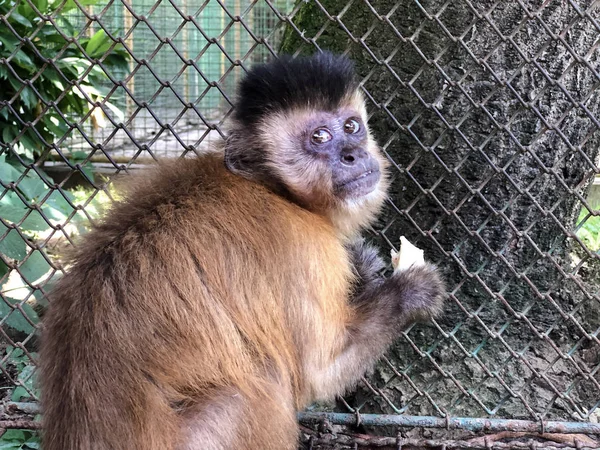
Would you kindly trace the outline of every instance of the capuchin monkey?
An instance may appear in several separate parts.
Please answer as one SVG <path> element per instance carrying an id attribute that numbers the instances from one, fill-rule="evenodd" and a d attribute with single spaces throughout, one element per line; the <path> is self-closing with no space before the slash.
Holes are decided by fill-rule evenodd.
<path id="1" fill-rule="evenodd" d="M 127 197 L 113 207 L 106 219 L 83 239 L 68 271 L 53 292 L 43 324 L 41 374 L 44 450 L 294 450 L 298 444 L 297 411 L 317 400 L 330 400 L 352 388 L 406 326 L 416 320 L 429 320 L 441 311 L 444 288 L 435 268 L 421 260 L 385 278 L 380 274 L 385 265 L 376 250 L 361 240 L 360 231 L 373 222 L 382 205 L 388 185 L 387 163 L 367 129 L 365 105 L 349 59 L 325 53 L 306 58 L 284 58 L 251 69 L 239 87 L 232 127 L 222 152 L 165 164 L 134 182 Z"/>

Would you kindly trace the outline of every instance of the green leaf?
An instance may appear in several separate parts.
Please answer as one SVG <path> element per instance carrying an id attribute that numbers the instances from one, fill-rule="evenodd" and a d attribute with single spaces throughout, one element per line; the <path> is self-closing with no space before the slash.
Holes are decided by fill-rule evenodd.
<path id="1" fill-rule="evenodd" d="M 10 144 L 16 135 L 15 131 L 17 127 L 7 127 L 2 130 L 2 142 L 6 144 Z"/>
<path id="2" fill-rule="evenodd" d="M 48 292 L 54 291 L 55 287 L 62 277 L 63 275 L 61 272 L 57 271 L 44 281 L 44 289 Z M 32 293 L 36 300 L 36 304 L 43 308 L 47 308 L 49 304 L 47 295 L 42 294 L 41 290 L 36 290 Z"/>
<path id="3" fill-rule="evenodd" d="M 42 28 L 36 37 L 39 37 L 41 42 L 45 44 L 52 43 L 57 43 L 63 45 L 68 43 L 64 37 L 59 33 L 56 27 L 49 23 L 42 27 Z M 64 27 L 61 27 L 61 31 L 67 36 L 72 33 L 65 32 Z M 66 18 L 61 16 L 61 26 L 65 23 Z M 44 55 L 47 56 L 54 56 L 54 54 L 50 55 Z M 53 48 L 53 50 L 58 50 L 57 48 Z M 37 40 L 33 41 L 37 43 Z"/>
<path id="4" fill-rule="evenodd" d="M 25 365 L 31 364 L 31 360 L 28 355 L 26 355 L 22 349 L 10 346 L 7 346 L 5 352 L 8 356 L 8 363 L 12 364 L 19 372 L 24 369 Z M 6 368 L 6 363 L 2 366 Z"/>
<path id="5" fill-rule="evenodd" d="M 48 205 L 46 201 L 42 207 L 42 210 L 45 216 L 54 224 L 61 224 L 65 222 L 67 216 L 63 214 L 60 210 L 49 205 Z"/>
<path id="6" fill-rule="evenodd" d="M 46 221 L 37 210 L 33 210 L 23 222 L 20 226 L 20 229 L 25 232 L 30 231 L 34 231 L 43 232 L 47 231 L 50 227 Z"/>
<path id="7" fill-rule="evenodd" d="M 20 199 L 14 192 L 8 192 L 0 201 L 0 215 L 3 219 L 12 223 L 17 224 L 21 222 L 26 214 L 30 210 Z M 50 227 L 37 210 L 31 210 L 31 211 L 25 220 L 21 223 L 20 228 L 23 232 L 34 231 L 44 232 Z"/>
<path id="8" fill-rule="evenodd" d="M 55 190 L 50 196 L 44 203 L 42 209 L 46 215 L 55 220 L 62 222 L 72 213 L 74 209 L 64 197 L 61 193 Z"/>
<path id="9" fill-rule="evenodd" d="M 127 72 L 129 71 L 129 61 L 128 63 L 129 53 L 123 48 L 122 44 L 118 44 L 104 60 L 104 68 L 111 68 L 116 71 Z"/>
<path id="10" fill-rule="evenodd" d="M 8 431 L 12 431 L 13 430 L 9 430 L 1 437 L 0 438 L 0 450 L 24 450 L 21 442 L 16 440 L 9 440 L 5 436 Z"/>
<path id="11" fill-rule="evenodd" d="M 92 66 L 88 75 L 88 78 L 90 78 L 91 82 L 90 84 L 95 84 L 98 90 L 102 89 L 102 87 L 98 84 L 96 83 L 101 83 L 103 80 L 107 78 L 106 74 L 100 65 L 94 63 Z"/>
<path id="12" fill-rule="evenodd" d="M 38 136 L 32 137 L 29 135 L 30 131 L 29 129 L 28 131 L 19 137 L 19 142 L 25 149 L 30 150 L 31 153 L 35 153 L 41 149 L 42 144 L 37 137 Z"/>
<path id="13" fill-rule="evenodd" d="M 20 441 L 24 441 L 26 438 L 25 434 L 23 430 L 13 429 L 8 429 L 2 436 L 2 440 Z"/>
<path id="14" fill-rule="evenodd" d="M 35 0 L 33 3 L 36 7 L 41 13 L 45 13 L 48 12 L 48 0 Z"/>
<path id="15" fill-rule="evenodd" d="M 30 254 L 28 259 L 19 266 L 19 271 L 22 277 L 26 279 L 29 283 L 33 283 L 46 274 L 51 268 L 50 266 L 39 250 L 35 250 Z"/>
<path id="16" fill-rule="evenodd" d="M 75 36 L 79 31 L 79 30 L 75 28 L 68 16 L 63 13 L 65 12 L 64 8 L 61 8 L 61 28 L 63 33 L 68 36 Z M 59 0 L 59 3 L 63 4 L 61 0 Z"/>
<path id="17" fill-rule="evenodd" d="M 13 10 L 13 11 L 8 18 L 9 23 L 10 22 L 15 22 L 26 27 L 31 28 L 33 25 L 28 19 L 16 11 Z"/>
<path id="18" fill-rule="evenodd" d="M 12 182 L 16 182 L 16 181 L 21 175 L 22 171 L 20 171 L 11 164 L 6 161 L 6 155 L 0 155 L 0 179 L 5 183 L 3 184 L 8 184 Z"/>
<path id="19" fill-rule="evenodd" d="M 25 442 L 27 448 L 23 450 L 30 449 L 35 450 L 40 449 L 42 448 L 38 438 L 37 436 L 33 436 Z"/>
<path id="20" fill-rule="evenodd" d="M 9 74 L 9 78 L 8 79 L 11 86 L 15 91 L 19 91 L 22 85 L 22 82 L 20 81 L 11 74 Z"/>
<path id="21" fill-rule="evenodd" d="M 10 430 L 6 430 L 6 431 L 2 436 L 3 439 L 12 440 L 21 440 L 25 439 L 25 435 L 23 431 L 18 429 L 8 429 Z"/>
<path id="22" fill-rule="evenodd" d="M 75 161 L 81 161 L 85 160 L 88 156 L 88 152 L 87 152 L 80 150 L 76 150 L 71 152 L 71 159 Z"/>
<path id="23" fill-rule="evenodd" d="M 10 258 L 18 260 L 22 260 L 26 255 L 27 246 L 25 242 L 18 232 L 14 229 L 9 231 L 7 235 L 0 241 L 0 252 Z M 4 233 L 9 229 L 0 222 L 0 232 L 2 235 Z"/>
<path id="24" fill-rule="evenodd" d="M 49 188 L 46 185 L 40 178 L 37 173 L 32 170 L 30 170 L 24 178 L 19 183 L 17 187 L 23 194 L 28 199 L 34 201 L 34 202 L 38 200 L 44 195 L 46 194 Z"/>
<path id="25" fill-rule="evenodd" d="M 113 44 L 114 42 L 109 37 L 105 42 L 97 48 L 93 55 L 94 58 L 100 58 L 104 56 L 108 51 Z"/>
<path id="26" fill-rule="evenodd" d="M 24 194 L 27 198 L 34 202 L 40 201 L 39 200 L 48 193 L 49 189 L 47 185 L 39 178 L 37 173 L 33 172 L 29 172 L 25 178 L 19 183 L 18 187 Z"/>
<path id="27" fill-rule="evenodd" d="M 11 396 L 11 400 L 17 402 L 21 401 L 23 398 L 27 398 L 31 397 L 31 396 L 28 391 L 24 388 L 20 386 L 17 386 L 13 391 Z"/>
<path id="28" fill-rule="evenodd" d="M 23 102 L 28 109 L 34 109 L 38 102 L 38 99 L 33 90 L 29 87 L 25 87 L 21 92 L 20 96 Z"/>
<path id="29" fill-rule="evenodd" d="M 17 63 L 20 67 L 32 72 L 36 70 L 36 66 L 34 62 L 28 54 L 21 49 L 16 52 L 14 56 L 13 61 Z"/>
<path id="30" fill-rule="evenodd" d="M 0 260 L 0 278 L 4 277 L 10 270 L 10 269 L 5 263 Z M 0 317 L 3 317 L 1 311 L 0 313 Z"/>
<path id="31" fill-rule="evenodd" d="M 52 84 L 60 90 L 63 91 L 66 89 L 65 85 L 65 81 L 63 77 L 59 76 L 59 74 L 53 69 L 47 69 L 43 72 L 42 77 L 45 81 L 46 79 L 52 82 Z"/>
<path id="32" fill-rule="evenodd" d="M 20 348 L 16 348 L 11 346 L 7 346 L 6 349 L 6 354 L 10 354 L 9 360 L 13 363 L 16 364 L 20 362 L 24 355 L 24 351 Z M 22 367 L 21 369 L 18 370 L 22 370 Z"/>
<path id="33" fill-rule="evenodd" d="M 85 48 L 86 53 L 91 57 L 95 57 L 99 53 L 101 56 L 104 52 L 98 50 L 102 47 L 106 47 L 106 49 L 109 47 L 112 40 L 110 40 L 103 29 L 99 29 L 89 40 Z"/>
<path id="34" fill-rule="evenodd" d="M 28 430 L 7 430 L 0 438 L 0 450 L 33 450 L 40 449 L 40 439 L 37 432 Z"/>
<path id="35" fill-rule="evenodd" d="M 12 194 L 16 196 L 16 194 L 12 193 L 8 193 L 0 202 L 0 216 L 7 221 L 14 223 L 18 223 L 22 220 L 24 216 L 28 209 L 22 204 L 22 201 L 20 205 L 10 203 L 6 201 L 8 196 Z"/>
<path id="36" fill-rule="evenodd" d="M 18 331 L 23 332 L 28 334 L 33 332 L 34 328 L 18 309 L 13 310 L 4 300 L 0 299 L 0 317 L 6 318 L 4 324 Z M 29 304 L 24 303 L 20 306 L 34 324 L 39 322 L 39 318 L 37 314 Z M 14 299 L 5 296 L 5 299 L 13 305 L 21 301 Z"/>
<path id="37" fill-rule="evenodd" d="M 13 150 L 23 158 L 30 160 L 34 160 L 34 151 L 27 147 L 25 147 L 19 140 L 13 148 Z"/>
<path id="38" fill-rule="evenodd" d="M 70 72 L 77 77 L 82 76 L 87 68 L 93 63 L 81 57 L 65 57 L 56 62 L 57 66 L 62 69 L 66 70 Z"/>
<path id="39" fill-rule="evenodd" d="M 0 31 L 0 43 L 4 48 L 2 53 L 7 55 L 12 53 L 20 42 L 10 31 L 4 32 Z"/>
<path id="40" fill-rule="evenodd" d="M 48 112 L 42 119 L 44 126 L 57 138 L 64 136 L 68 129 L 68 125 L 58 115 L 54 115 Z"/>
<path id="41" fill-rule="evenodd" d="M 30 398 L 31 396 L 30 392 L 35 392 L 36 379 L 35 366 L 33 365 L 27 365 L 19 374 L 18 379 L 25 387 L 20 386 L 16 388 L 13 392 L 11 396 L 11 400 L 16 402 L 20 401 L 24 398 Z"/>
<path id="42" fill-rule="evenodd" d="M 26 1 L 24 2 L 20 2 L 19 6 L 18 6 L 17 10 L 19 13 L 30 21 L 34 22 L 34 19 L 39 19 L 38 17 L 31 6 Z M 35 4 L 35 0 L 31 3 Z"/>
<path id="43" fill-rule="evenodd" d="M 84 83 L 80 83 L 79 89 L 81 90 L 90 96 L 95 96 L 99 97 L 102 96 L 102 92 L 100 90 L 93 86 L 89 84 Z"/>

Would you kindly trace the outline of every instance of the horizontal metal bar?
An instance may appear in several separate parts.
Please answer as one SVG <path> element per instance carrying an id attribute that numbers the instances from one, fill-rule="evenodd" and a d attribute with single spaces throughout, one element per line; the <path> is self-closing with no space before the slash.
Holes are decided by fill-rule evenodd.
<path id="1" fill-rule="evenodd" d="M 576 433 L 600 435 L 600 424 L 587 422 L 577 422 L 545 421 L 541 422 L 521 420 L 477 418 L 442 418 L 430 416 L 383 415 L 377 414 L 361 414 L 335 413 L 305 412 L 298 415 L 299 421 L 303 423 L 312 423 L 325 420 L 333 424 L 346 425 L 356 425 L 358 419 L 362 425 L 375 426 L 390 426 L 436 428 L 460 429 L 478 432 L 491 431 L 505 431 L 543 433 Z"/>
<path id="2" fill-rule="evenodd" d="M 478 432 L 493 431 L 504 431 L 542 433 L 574 433 L 600 435 L 600 423 L 584 422 L 543 421 L 543 429 L 542 422 L 520 420 L 485 418 L 443 418 L 432 416 L 422 416 L 366 414 L 333 413 L 321 412 L 303 412 L 298 414 L 298 418 L 301 423 L 309 424 L 325 420 L 333 424 L 346 425 L 356 425 L 358 416 L 361 424 L 372 426 L 390 426 L 436 428 L 460 429 Z M 34 402 L 29 403 L 7 402 L 0 409 L 0 415 L 20 412 L 30 414 L 39 414 L 39 405 Z"/>
<path id="3" fill-rule="evenodd" d="M 553 433 L 541 434 L 522 432 L 501 432 L 479 436 L 470 437 L 466 440 L 445 438 L 439 439 L 415 438 L 404 438 L 399 435 L 394 437 L 363 434 L 325 432 L 322 428 L 317 431 L 303 425 L 300 436 L 301 442 L 318 449 L 320 444 L 329 449 L 334 442 L 341 448 L 365 448 L 405 449 L 403 448 L 458 450 L 572 450 L 600 450 L 600 443 L 585 435 L 579 434 L 568 434 Z"/>
<path id="4" fill-rule="evenodd" d="M 4 402 L 0 404 L 0 416 L 13 414 L 18 413 L 22 413 L 34 415 L 40 413 L 40 408 L 39 403 L 35 402 Z"/>

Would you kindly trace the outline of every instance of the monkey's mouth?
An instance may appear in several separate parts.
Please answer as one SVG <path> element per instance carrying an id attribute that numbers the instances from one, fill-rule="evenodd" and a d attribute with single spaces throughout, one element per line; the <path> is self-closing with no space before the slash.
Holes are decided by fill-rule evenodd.
<path id="1" fill-rule="evenodd" d="M 376 188 L 380 178 L 380 171 L 376 168 L 365 171 L 356 177 L 346 181 L 341 182 L 338 186 L 338 191 L 347 197 L 360 197 L 369 194 Z"/>

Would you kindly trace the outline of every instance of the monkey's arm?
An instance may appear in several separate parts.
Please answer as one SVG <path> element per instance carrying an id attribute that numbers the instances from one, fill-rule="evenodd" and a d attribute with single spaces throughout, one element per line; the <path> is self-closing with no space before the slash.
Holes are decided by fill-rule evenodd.
<path id="1" fill-rule="evenodd" d="M 354 244 L 350 252 L 359 281 L 351 303 L 355 310 L 355 318 L 346 331 L 346 337 L 343 349 L 321 376 L 320 383 L 332 390 L 328 393 L 323 392 L 326 398 L 333 394 L 341 394 L 347 388 L 354 385 L 384 352 L 401 330 L 414 321 L 428 320 L 441 313 L 444 285 L 434 266 L 425 263 L 419 250 L 405 240 L 400 262 L 394 261 L 396 269 L 391 277 L 385 278 L 379 274 L 384 267 L 384 263 L 375 250 L 361 242 Z"/>

